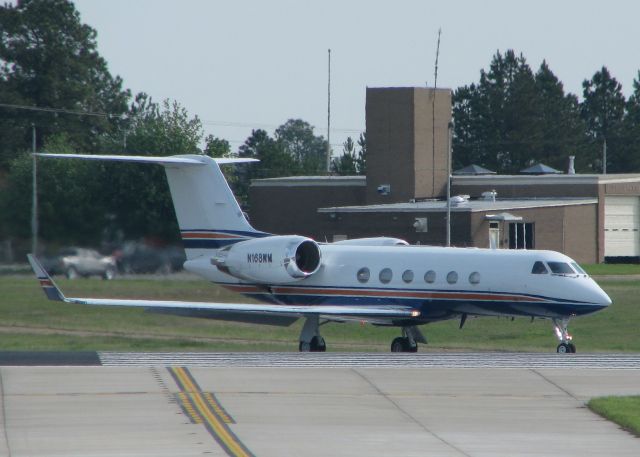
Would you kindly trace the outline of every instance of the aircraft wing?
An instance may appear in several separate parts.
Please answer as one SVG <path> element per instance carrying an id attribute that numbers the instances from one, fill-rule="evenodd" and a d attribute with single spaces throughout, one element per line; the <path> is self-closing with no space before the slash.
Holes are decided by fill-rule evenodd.
<path id="1" fill-rule="evenodd" d="M 254 315 L 300 317 L 315 315 L 337 320 L 361 320 L 384 321 L 419 317 L 420 312 L 410 307 L 398 306 L 359 306 L 313 305 L 309 306 L 272 304 L 229 303 L 177 301 L 142 300 L 122 299 L 65 297 L 34 255 L 28 254 L 28 259 L 48 299 L 52 300 L 85 305 L 137 307 L 163 312 L 180 312 L 184 314 L 190 310 L 195 313 L 212 312 L 222 316 L 226 313 L 232 314 L 245 313 Z"/>

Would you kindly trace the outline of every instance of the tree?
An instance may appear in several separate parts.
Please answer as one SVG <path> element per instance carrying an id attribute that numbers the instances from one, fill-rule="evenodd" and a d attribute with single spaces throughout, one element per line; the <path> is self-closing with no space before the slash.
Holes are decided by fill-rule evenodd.
<path id="1" fill-rule="evenodd" d="M 343 144 L 343 151 L 342 155 L 332 160 L 332 171 L 338 175 L 357 175 L 357 159 L 355 145 L 351 137 L 348 137 L 346 141 Z"/>
<path id="2" fill-rule="evenodd" d="M 366 173 L 367 146 L 366 137 L 366 131 L 360 134 L 358 141 L 359 150 L 358 151 L 356 161 L 356 167 L 358 174 L 365 175 Z"/>
<path id="3" fill-rule="evenodd" d="M 227 140 L 216 137 L 213 135 L 208 135 L 205 139 L 205 147 L 204 154 L 213 157 L 218 157 L 223 158 L 232 156 L 230 144 Z"/>
<path id="4" fill-rule="evenodd" d="M 627 165 L 624 171 L 629 172 L 636 172 L 640 171 L 640 70 L 633 82 L 633 92 L 627 101 L 625 107 L 625 114 L 622 126 L 621 144 L 619 146 L 621 154 Z"/>
<path id="5" fill-rule="evenodd" d="M 583 81 L 583 91 L 584 101 L 582 105 L 582 116 L 586 124 L 587 134 L 593 143 L 590 149 L 590 165 L 593 171 L 600 171 L 602 167 L 601 153 L 603 144 L 606 140 L 608 153 L 607 160 L 607 169 L 611 172 L 625 171 L 625 162 L 620 155 L 622 143 L 620 139 L 625 106 L 625 101 L 621 85 L 615 78 L 611 76 L 607 68 L 603 66 L 600 71 L 596 72 L 591 79 Z"/>
<path id="6" fill-rule="evenodd" d="M 327 144 L 325 139 L 321 136 L 316 136 L 313 132 L 313 127 L 308 123 L 300 119 L 290 119 L 275 130 L 275 138 L 284 151 L 292 157 L 298 169 L 291 174 L 321 174 L 326 173 L 326 164 Z"/>
<path id="7" fill-rule="evenodd" d="M 509 50 L 503 56 L 499 51 L 493 58 L 488 71 L 481 70 L 480 82 L 459 88 L 453 94 L 453 116 L 454 120 L 453 159 L 454 169 L 474 163 L 502 173 L 517 173 L 520 169 L 542 161 L 557 168 L 563 168 L 568 156 L 580 151 L 584 143 L 584 125 L 580 117 L 577 97 L 565 93 L 562 85 L 544 61 L 535 75 L 522 55 L 516 56 L 515 51 Z"/>
<path id="8" fill-rule="evenodd" d="M 147 236 L 173 241 L 177 239 L 179 232 L 169 191 L 164 172 L 161 167 L 124 163 L 99 162 L 94 164 L 95 177 L 101 181 L 101 193 L 99 197 L 104 203 L 105 211 L 109 216 L 113 229 L 111 233 L 122 232 L 122 236 L 129 239 Z M 163 101 L 161 106 L 155 103 L 145 94 L 139 94 L 130 109 L 127 118 L 129 124 L 126 137 L 126 155 L 154 155 L 159 156 L 183 154 L 202 154 L 199 146 L 202 136 L 202 126 L 197 116 L 192 118 L 185 109 L 176 102 Z M 120 132 L 105 136 L 101 149 L 107 153 L 116 153 L 123 150 L 122 137 Z"/>
<path id="9" fill-rule="evenodd" d="M 548 67 L 547 62 L 543 61 L 535 76 L 536 90 L 536 96 L 539 102 L 539 114 L 542 137 L 538 143 L 535 155 L 536 162 L 541 162 L 558 169 L 564 169 L 567 165 L 567 158 L 571 155 L 577 156 L 577 164 L 584 163 L 585 127 L 580 115 L 580 107 L 577 97 L 572 94 L 565 94 L 563 85 Z"/>
<path id="10" fill-rule="evenodd" d="M 115 114 L 115 117 L 101 116 L 79 116 L 70 114 L 0 108 L 0 166 L 6 166 L 11 157 L 31 147 L 31 123 L 35 124 L 38 130 L 38 148 L 42 146 L 48 136 L 61 131 L 68 133 L 68 141 L 82 150 L 94 150 L 100 134 L 115 130 L 118 115 L 125 112 L 130 93 L 122 88 L 122 80 L 118 77 L 112 77 L 103 58 L 97 53 L 96 32 L 92 28 L 80 22 L 79 14 L 72 3 L 67 0 L 20 0 L 14 5 L 7 3 L 0 7 L 0 94 L 5 103 L 50 108 Z"/>
<path id="11" fill-rule="evenodd" d="M 45 159 L 38 159 L 39 233 L 41 239 L 48 242 L 61 243 L 96 244 L 107 221 L 101 199 L 95 197 L 100 195 L 100 184 L 91 165 L 84 161 Z M 17 239 L 28 239 L 31 235 L 32 163 L 32 154 L 23 153 L 11 160 L 7 184 L 0 196 L 0 222 L 3 237 Z M 75 152 L 66 133 L 50 136 L 44 146 L 49 152 L 60 153 Z"/>

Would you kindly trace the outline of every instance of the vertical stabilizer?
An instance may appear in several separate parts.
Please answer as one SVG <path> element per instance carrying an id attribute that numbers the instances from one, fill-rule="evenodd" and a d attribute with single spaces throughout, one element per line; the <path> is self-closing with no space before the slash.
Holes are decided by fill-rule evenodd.
<path id="1" fill-rule="evenodd" d="M 257 231 L 250 225 L 233 194 L 216 160 L 206 156 L 179 156 L 200 161 L 205 165 L 194 167 L 176 166 L 172 164 L 164 165 L 184 246 L 189 259 L 205 254 L 207 250 L 220 248 L 245 239 L 266 236 L 267 234 Z"/>
<path id="2" fill-rule="evenodd" d="M 254 162 L 255 159 L 212 158 L 202 155 L 187 155 L 160 157 L 148 156 L 103 155 L 81 154 L 58 154 L 38 153 L 41 157 L 70 158 L 89 160 L 99 160 L 140 163 L 154 163 L 164 166 L 187 258 L 192 259 L 208 253 L 213 249 L 217 249 L 250 238 L 269 236 L 269 234 L 255 230 L 248 222 L 220 169 L 219 164 Z"/>

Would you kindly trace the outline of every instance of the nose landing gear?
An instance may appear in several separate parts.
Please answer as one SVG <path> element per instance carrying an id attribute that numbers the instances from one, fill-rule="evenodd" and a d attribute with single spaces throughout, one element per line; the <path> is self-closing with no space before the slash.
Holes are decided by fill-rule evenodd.
<path id="1" fill-rule="evenodd" d="M 570 319 L 557 319 L 553 318 L 554 331 L 560 343 L 557 347 L 557 353 L 576 353 L 576 346 L 571 342 L 572 336 L 568 332 L 567 327 Z"/>

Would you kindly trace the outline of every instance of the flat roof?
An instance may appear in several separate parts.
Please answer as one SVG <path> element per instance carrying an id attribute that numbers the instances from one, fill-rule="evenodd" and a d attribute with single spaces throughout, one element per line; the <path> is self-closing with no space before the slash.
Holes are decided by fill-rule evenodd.
<path id="1" fill-rule="evenodd" d="M 300 187 L 298 186 L 311 187 L 338 186 L 366 186 L 366 176 L 335 176 L 329 175 L 327 176 L 297 176 L 259 179 L 253 180 L 251 184 L 252 187 Z"/>
<path id="2" fill-rule="evenodd" d="M 549 174 L 545 175 L 452 175 L 452 182 L 457 185 L 481 185 L 485 186 L 498 185 L 526 185 L 530 184 L 543 185 L 564 185 L 587 184 L 593 185 L 619 183 L 640 182 L 640 174 Z"/>
<path id="3" fill-rule="evenodd" d="M 451 207 L 451 212 L 473 212 L 496 211 L 537 208 L 595 204 L 599 201 L 592 198 L 539 198 L 535 199 L 499 199 L 495 201 L 476 199 Z M 446 201 L 440 200 L 427 201 L 359 206 L 350 206 L 319 208 L 318 213 L 389 213 L 408 212 L 412 213 L 423 212 L 441 212 L 446 211 Z"/>

